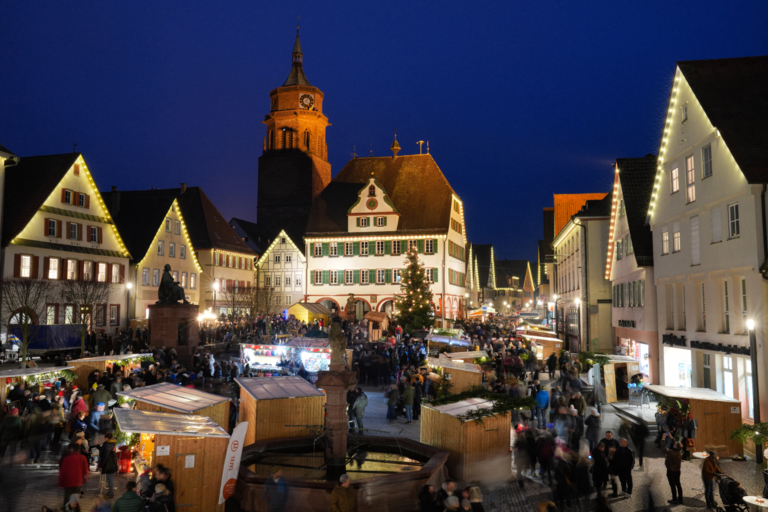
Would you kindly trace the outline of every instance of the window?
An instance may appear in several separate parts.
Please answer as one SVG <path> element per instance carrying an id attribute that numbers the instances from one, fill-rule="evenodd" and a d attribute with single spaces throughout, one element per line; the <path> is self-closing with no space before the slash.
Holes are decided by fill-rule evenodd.
<path id="1" fill-rule="evenodd" d="M 54 280 L 59 278 L 59 268 L 60 260 L 57 258 L 50 258 L 49 261 L 48 275 L 48 279 Z"/>
<path id="2" fill-rule="evenodd" d="M 385 242 L 383 241 L 377 241 L 376 244 L 376 255 L 382 255 L 384 254 L 385 246 Z"/>
<path id="3" fill-rule="evenodd" d="M 375 197 L 376 193 L 376 188 L 373 184 L 369 186 L 369 197 Z"/>
<path id="4" fill-rule="evenodd" d="M 368 285 L 369 283 L 369 270 L 365 269 L 364 269 L 360 271 L 360 284 L 364 285 Z"/>
<path id="5" fill-rule="evenodd" d="M 700 254 L 699 231 L 699 216 L 694 216 L 690 218 L 691 242 L 691 265 L 700 265 Z"/>
<path id="6" fill-rule="evenodd" d="M 142 285 L 144 286 L 148 286 L 149 284 L 149 269 L 145 267 L 142 270 Z"/>
<path id="7" fill-rule="evenodd" d="M 752 365 L 750 359 L 745 359 L 745 369 L 746 387 L 748 410 L 748 418 L 754 418 L 753 384 L 752 377 Z"/>
<path id="8" fill-rule="evenodd" d="M 671 193 L 675 193 L 679 191 L 679 170 L 676 166 L 673 170 L 672 168 L 670 175 Z"/>
<path id="9" fill-rule="evenodd" d="M 120 283 L 120 265 L 116 264 L 112 265 L 111 279 L 111 283 L 116 284 Z"/>
<path id="10" fill-rule="evenodd" d="M 723 303 L 724 320 L 723 333 L 730 333 L 730 317 L 729 304 L 728 285 L 728 281 L 723 281 L 724 289 L 724 305 Z"/>
<path id="11" fill-rule="evenodd" d="M 182 259 L 186 259 L 186 245 L 180 245 L 180 258 Z"/>
<path id="12" fill-rule="evenodd" d="M 21 258 L 20 277 L 27 277 L 27 278 L 31 276 L 32 256 L 22 255 Z"/>
<path id="13" fill-rule="evenodd" d="M 82 194 L 79 194 L 78 202 L 78 206 L 82 207 L 86 207 L 87 202 L 86 199 L 86 195 L 81 193 Z"/>
<path id="14" fill-rule="evenodd" d="M 625 239 L 625 250 L 627 255 L 632 254 L 633 252 L 633 247 L 631 237 L 630 235 L 627 235 Z"/>
<path id="15" fill-rule="evenodd" d="M 285 304 L 287 305 L 291 305 L 292 303 L 292 299 L 290 295 L 286 296 L 285 297 Z"/>
<path id="16" fill-rule="evenodd" d="M 354 281 L 354 272 L 351 270 L 345 270 L 345 284 L 348 285 L 352 285 Z"/>
<path id="17" fill-rule="evenodd" d="M 266 287 L 270 287 L 271 285 L 271 276 L 265 275 L 264 278 L 264 284 Z"/>
<path id="18" fill-rule="evenodd" d="M 393 269 L 393 283 L 400 283 L 401 279 L 401 269 Z"/>
<path id="19" fill-rule="evenodd" d="M 330 270 L 330 283 L 331 285 L 335 285 L 339 284 L 338 275 L 338 271 L 334 270 Z"/>
<path id="20" fill-rule="evenodd" d="M 110 325 L 113 326 L 117 326 L 119 321 L 119 306 L 117 305 L 110 305 Z"/>
<path id="21" fill-rule="evenodd" d="M 190 276 L 190 289 L 196 289 L 196 273 L 191 273 Z"/>
<path id="22" fill-rule="evenodd" d="M 616 260 L 621 260 L 623 257 L 623 240 L 618 240 L 615 242 Z"/>
<path id="23" fill-rule="evenodd" d="M 724 370 L 723 374 L 724 394 L 731 398 L 735 397 L 734 396 L 733 379 L 733 361 L 732 356 L 725 355 L 727 356 L 723 356 L 723 366 Z"/>
<path id="24" fill-rule="evenodd" d="M 425 253 L 428 254 L 434 254 L 434 239 L 426 239 L 425 242 Z"/>
<path id="25" fill-rule="evenodd" d="M 157 255 L 162 256 L 164 256 L 164 242 L 163 240 L 159 240 L 158 242 Z"/>
<path id="26" fill-rule="evenodd" d="M 703 179 L 711 176 L 713 171 L 712 168 L 712 154 L 711 145 L 707 145 L 702 148 L 702 157 L 703 175 Z"/>
<path id="27" fill-rule="evenodd" d="M 179 220 L 175 220 L 174 225 L 174 233 L 178 235 L 180 235 L 181 228 L 181 224 Z"/>
<path id="28" fill-rule="evenodd" d="M 619 199 L 618 210 L 618 214 L 619 218 L 624 217 L 626 212 L 625 211 L 625 206 L 624 201 L 622 198 L 620 201 Z"/>
<path id="29" fill-rule="evenodd" d="M 153 269 L 152 285 L 156 287 L 159 286 L 160 280 L 160 270 L 158 269 Z"/>
<path id="30" fill-rule="evenodd" d="M 291 276 L 289 275 L 290 276 L 285 276 L 284 281 L 286 287 L 290 287 L 291 285 Z"/>
<path id="31" fill-rule="evenodd" d="M 353 254 L 353 243 L 351 242 L 345 242 L 344 247 L 345 247 L 344 252 L 345 256 L 352 256 Z"/>
<path id="32" fill-rule="evenodd" d="M 169 233 L 171 232 L 172 224 L 172 219 L 170 218 L 166 218 L 165 223 L 165 231 Z"/>
<path id="33" fill-rule="evenodd" d="M 670 254 L 669 253 L 669 234 L 667 228 L 665 227 L 662 232 L 662 255 Z"/>
<path id="34" fill-rule="evenodd" d="M 747 321 L 748 317 L 746 284 L 746 279 L 742 277 L 741 282 L 741 300 L 742 322 L 743 330 L 746 334 L 747 330 Z"/>
<path id="35" fill-rule="evenodd" d="M 706 333 L 706 310 L 705 291 L 705 287 L 704 283 L 701 283 L 701 293 L 702 315 L 702 331 Z"/>
<path id="36" fill-rule="evenodd" d="M 71 259 L 67 260 L 67 279 L 69 280 L 73 280 L 77 279 L 77 261 L 75 260 Z"/>
<path id="37" fill-rule="evenodd" d="M 74 319 L 74 306 L 72 305 L 66 305 L 65 308 L 65 324 L 72 324 Z"/>
<path id="38" fill-rule="evenodd" d="M 233 267 L 233 259 L 232 255 L 229 255 L 225 258 L 227 258 L 227 266 L 231 268 Z"/>
<path id="39" fill-rule="evenodd" d="M 286 242 L 286 237 L 281 237 L 281 244 L 285 244 Z"/>
<path id="40" fill-rule="evenodd" d="M 74 223 L 69 223 L 70 229 L 70 239 L 77 240 L 79 239 L 78 232 L 78 224 Z"/>
<path id="41" fill-rule="evenodd" d="M 401 254 L 401 241 L 399 240 L 396 240 L 392 241 L 392 253 L 393 255 L 397 255 Z"/>
<path id="42" fill-rule="evenodd" d="M 173 271 L 172 274 L 173 279 L 174 283 L 180 282 L 179 281 L 179 272 L 177 271 Z"/>
<path id="43" fill-rule="evenodd" d="M 72 204 L 72 192 L 69 190 L 65 190 L 64 198 L 64 202 L 67 204 Z"/>
<path id="44" fill-rule="evenodd" d="M 378 227 L 382 227 L 386 226 L 386 218 L 384 217 L 376 217 L 376 226 Z"/>
<path id="45" fill-rule="evenodd" d="M 300 276 L 296 276 L 294 280 L 294 283 L 296 287 L 301 287 L 302 283 L 301 277 Z"/>
<path id="46" fill-rule="evenodd" d="M 57 221 L 53 219 L 48 219 L 47 232 L 47 236 L 52 237 L 56 237 L 57 235 Z"/>
<path id="47" fill-rule="evenodd" d="M 712 243 L 722 242 L 721 218 L 721 214 L 720 209 L 715 209 L 711 211 L 712 237 Z"/>
<path id="48" fill-rule="evenodd" d="M 688 107 L 687 103 L 682 105 L 681 112 L 681 118 L 682 122 L 683 122 L 687 121 L 688 117 Z"/>
<path id="49" fill-rule="evenodd" d="M 679 252 L 681 249 L 681 236 L 679 231 L 678 231 L 674 233 L 673 234 L 673 252 Z"/>
<path id="50" fill-rule="evenodd" d="M 361 217 L 359 220 L 359 226 L 362 227 L 368 227 L 369 225 L 369 218 L 367 217 Z"/>
<path id="51" fill-rule="evenodd" d="M 687 194 L 687 202 L 690 203 L 696 201 L 695 186 L 695 179 L 694 160 L 693 155 L 686 157 L 686 172 Z"/>
<path id="52" fill-rule="evenodd" d="M 285 263 L 291 263 L 292 261 L 292 255 L 288 254 L 286 254 L 284 260 L 285 258 Z"/>
<path id="53" fill-rule="evenodd" d="M 56 305 L 46 305 L 46 325 L 54 325 L 57 323 L 56 312 Z"/>
<path id="54" fill-rule="evenodd" d="M 408 243 L 408 248 L 409 252 L 414 251 L 418 251 L 418 245 L 417 240 L 409 240 Z"/>
<path id="55" fill-rule="evenodd" d="M 365 241 L 361 242 L 360 243 L 360 255 L 363 256 L 368 256 L 369 254 L 369 242 Z"/>
<path id="56" fill-rule="evenodd" d="M 174 258 L 175 258 L 175 244 L 174 242 L 170 242 L 169 245 L 169 257 Z"/>
<path id="57" fill-rule="evenodd" d="M 275 254 L 274 257 L 274 263 L 281 263 L 281 255 L 277 254 Z"/>
<path id="58" fill-rule="evenodd" d="M 322 275 L 322 271 L 318 270 L 314 271 L 314 281 L 315 285 L 321 285 L 323 284 Z"/>
<path id="59" fill-rule="evenodd" d="M 96 309 L 96 320 L 95 320 L 97 325 L 104 325 L 105 323 L 105 310 L 104 306 L 97 306 Z"/>
<path id="60" fill-rule="evenodd" d="M 436 274 L 436 269 L 431 268 L 427 268 L 426 270 L 425 268 L 425 281 L 430 284 L 434 283 L 434 277 Z"/>
<path id="61" fill-rule="evenodd" d="M 181 287 L 186 289 L 188 284 L 188 273 L 186 272 L 182 272 L 181 277 Z"/>
<path id="62" fill-rule="evenodd" d="M 338 256 L 338 245 L 339 244 L 331 242 L 329 246 L 330 256 Z"/>
<path id="63" fill-rule="evenodd" d="M 322 255 L 322 244 L 320 243 L 314 243 L 314 256 L 317 257 L 321 257 Z"/>
<path id="64" fill-rule="evenodd" d="M 274 278 L 274 286 L 276 287 L 280 287 L 282 286 L 281 281 L 281 276 L 277 275 Z"/>
<path id="65" fill-rule="evenodd" d="M 376 283 L 379 284 L 384 284 L 385 282 L 385 270 L 379 268 L 376 272 Z"/>
<path id="66" fill-rule="evenodd" d="M 728 205 L 729 234 L 729 238 L 734 238 L 739 237 L 740 233 L 739 216 L 739 207 L 738 203 Z"/>

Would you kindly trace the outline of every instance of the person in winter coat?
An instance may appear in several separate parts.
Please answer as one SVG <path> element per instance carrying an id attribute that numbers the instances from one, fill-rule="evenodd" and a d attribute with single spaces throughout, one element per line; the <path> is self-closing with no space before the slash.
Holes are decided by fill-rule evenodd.
<path id="1" fill-rule="evenodd" d="M 545 387 L 541 387 L 541 389 L 537 392 L 535 396 L 536 406 L 537 427 L 540 429 L 546 428 L 546 414 L 549 407 L 549 393 Z"/>
<path id="2" fill-rule="evenodd" d="M 96 404 L 101 403 L 108 404 L 112 398 L 112 394 L 107 390 L 103 384 L 98 384 L 97 388 L 98 389 L 91 394 L 92 402 Z"/>
<path id="3" fill-rule="evenodd" d="M 704 484 L 707 507 L 713 509 L 717 508 L 717 504 L 714 498 L 714 481 L 715 475 L 722 474 L 718 461 L 718 458 L 715 452 L 710 451 L 702 466 L 702 479 Z M 682 494 L 680 498 L 680 503 L 682 503 Z"/>
<path id="4" fill-rule="evenodd" d="M 10 446 L 10 456 L 12 465 L 16 454 L 17 443 L 21 440 L 23 432 L 22 427 L 22 423 L 18 409 L 14 407 L 11 409 L 9 414 L 5 416 L 0 424 L 0 463 L 2 463 L 6 451 Z"/>
<path id="5" fill-rule="evenodd" d="M 119 498 L 115 502 L 112 508 L 111 512 L 145 512 L 145 507 L 143 499 L 136 493 L 136 482 L 131 481 L 126 484 L 126 492 Z"/>
<path id="6" fill-rule="evenodd" d="M 555 376 L 555 372 L 557 364 L 557 357 L 554 351 L 546 361 L 547 366 L 550 380 L 554 380 Z"/>
<path id="7" fill-rule="evenodd" d="M 549 433 L 543 433 L 536 441 L 536 456 L 539 463 L 542 481 L 545 473 L 547 475 L 550 486 L 553 482 L 552 478 L 551 467 L 555 452 L 554 440 Z"/>
<path id="8" fill-rule="evenodd" d="M 629 435 L 631 436 L 633 443 L 637 450 L 640 469 L 643 465 L 644 450 L 646 439 L 649 435 L 649 431 L 645 423 L 641 421 L 633 426 L 629 431 Z"/>
<path id="9" fill-rule="evenodd" d="M 456 489 L 456 485 L 454 481 L 450 480 L 446 480 L 441 486 L 441 488 L 437 493 L 437 502 L 439 507 L 445 507 L 445 500 L 450 497 L 454 495 Z"/>
<path id="10" fill-rule="evenodd" d="M 289 486 L 285 478 L 283 478 L 283 470 L 278 466 L 274 466 L 271 470 L 271 477 L 266 480 L 263 489 L 263 495 L 267 505 L 267 512 L 285 512 L 290 492 Z"/>
<path id="11" fill-rule="evenodd" d="M 406 424 L 411 424 L 413 420 L 413 405 L 415 393 L 414 384 L 407 384 L 406 382 L 404 391 L 403 396 L 404 407 L 407 419 Z"/>
<path id="12" fill-rule="evenodd" d="M 357 423 L 358 430 L 358 434 L 362 435 L 364 427 L 363 420 L 365 409 L 368 404 L 368 398 L 367 396 L 359 386 L 356 390 L 357 397 L 354 403 L 353 408 L 353 413 Z"/>
<path id="13" fill-rule="evenodd" d="M 586 403 L 580 392 L 574 392 L 570 400 L 568 405 L 573 407 L 577 412 L 580 421 L 583 423 L 584 419 L 584 415 L 586 410 Z"/>
<path id="14" fill-rule="evenodd" d="M 111 433 L 107 433 L 100 449 L 99 462 L 101 473 L 106 476 L 106 480 L 108 488 L 107 499 L 112 499 L 114 496 L 114 475 L 118 470 L 118 464 L 115 451 L 116 445 L 116 441 Z"/>
<path id="15" fill-rule="evenodd" d="M 88 406 L 82 396 L 75 390 L 70 400 L 71 404 L 70 417 L 76 417 L 78 413 L 82 412 L 86 416 L 88 412 Z"/>
<path id="16" fill-rule="evenodd" d="M 620 446 L 616 451 L 613 458 L 613 462 L 622 487 L 622 495 L 627 495 L 631 498 L 633 487 L 632 470 L 635 464 L 634 454 L 628 446 L 627 439 L 623 438 L 620 441 Z"/>
<path id="17" fill-rule="evenodd" d="M 672 504 L 683 504 L 683 493 L 680 481 L 681 473 L 681 464 L 683 456 L 681 444 L 676 441 L 670 448 L 666 447 L 666 442 L 661 442 L 661 449 L 666 455 L 665 465 L 667 470 L 667 479 L 671 489 L 672 497 L 668 502 Z M 665 433 L 662 439 L 664 441 L 669 434 Z"/>
<path id="18" fill-rule="evenodd" d="M 417 497 L 419 504 L 419 512 L 439 512 L 442 508 L 437 504 L 434 489 L 431 485 L 424 485 L 419 493 Z"/>
<path id="19" fill-rule="evenodd" d="M 29 459 L 38 464 L 43 453 L 44 444 L 48 434 L 52 431 L 52 426 L 50 422 L 50 412 L 46 417 L 39 407 L 34 407 L 32 413 L 27 420 L 27 425 L 26 439 L 29 446 Z"/>
<path id="20" fill-rule="evenodd" d="M 82 486 L 88 481 L 89 473 L 88 463 L 86 457 L 76 450 L 72 450 L 61 460 L 59 468 L 59 487 L 64 488 L 64 507 L 66 507 L 71 495 L 78 495 Z"/>
<path id="21" fill-rule="evenodd" d="M 609 477 L 609 462 L 606 456 L 605 449 L 605 445 L 602 443 L 598 443 L 596 447 L 592 452 L 592 458 L 593 464 L 591 469 L 593 484 L 599 494 L 604 486 L 606 485 Z"/>
<path id="22" fill-rule="evenodd" d="M 397 386 L 392 386 L 388 396 L 387 403 L 388 408 L 387 417 L 388 421 L 389 419 L 390 424 L 394 424 L 396 417 L 396 410 L 397 404 L 400 398 L 400 394 Z"/>
<path id="23" fill-rule="evenodd" d="M 585 436 L 589 444 L 590 453 L 594 450 L 598 443 L 599 434 L 600 426 L 600 417 L 597 415 L 595 410 L 593 409 L 587 417 L 584 422 L 586 426 L 586 434 Z"/>
<path id="24" fill-rule="evenodd" d="M 173 505 L 173 500 L 172 495 L 165 484 L 159 483 L 155 485 L 153 496 L 149 499 L 149 512 L 165 512 L 169 509 L 169 505 Z"/>
<path id="25" fill-rule="evenodd" d="M 343 474 L 339 479 L 339 483 L 333 490 L 331 493 L 330 502 L 330 508 L 331 512 L 357 512 L 357 500 L 356 491 L 351 485 L 351 480 L 347 474 Z"/>

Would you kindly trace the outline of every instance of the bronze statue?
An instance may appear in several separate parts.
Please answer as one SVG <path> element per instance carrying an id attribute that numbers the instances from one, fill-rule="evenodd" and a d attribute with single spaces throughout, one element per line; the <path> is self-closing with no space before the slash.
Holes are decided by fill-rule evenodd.
<path id="1" fill-rule="evenodd" d="M 166 263 L 158 291 L 158 296 L 159 300 L 155 304 L 176 304 L 179 300 L 183 301 L 183 304 L 190 304 L 185 298 L 184 289 L 180 286 L 179 282 L 174 281 L 171 271 L 171 266 Z"/>
<path id="2" fill-rule="evenodd" d="M 355 308 L 356 300 L 353 293 L 349 293 L 345 308 L 346 316 L 346 321 L 353 323 L 356 321 L 356 306 Z"/>
<path id="3" fill-rule="evenodd" d="M 333 317 L 329 331 L 329 342 L 331 349 L 331 360 L 330 364 L 344 364 L 344 356 L 347 343 L 347 339 L 342 330 L 341 321 L 340 317 Z"/>

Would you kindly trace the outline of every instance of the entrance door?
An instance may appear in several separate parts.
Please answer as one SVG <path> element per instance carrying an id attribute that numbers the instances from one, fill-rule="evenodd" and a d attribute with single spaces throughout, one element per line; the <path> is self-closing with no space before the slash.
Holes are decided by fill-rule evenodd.
<path id="1" fill-rule="evenodd" d="M 605 364 L 603 368 L 605 384 L 606 399 L 606 403 L 613 403 L 617 401 L 616 385 L 615 368 L 613 364 Z"/>
<path id="2" fill-rule="evenodd" d="M 176 443 L 176 453 L 172 475 L 175 486 L 174 500 L 177 509 L 187 512 L 203 512 L 201 500 L 202 478 L 203 470 L 204 438 L 184 438 L 178 437 Z"/>

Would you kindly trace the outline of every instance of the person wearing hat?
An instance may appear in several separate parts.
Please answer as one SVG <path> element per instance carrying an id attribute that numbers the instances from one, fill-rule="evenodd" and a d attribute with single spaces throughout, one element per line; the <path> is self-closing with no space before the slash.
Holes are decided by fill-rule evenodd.
<path id="1" fill-rule="evenodd" d="M 96 390 L 91 394 L 92 402 L 97 404 L 100 403 L 106 404 L 113 398 L 111 394 L 105 387 L 103 384 L 98 384 Z"/>
<path id="2" fill-rule="evenodd" d="M 16 454 L 17 443 L 21 440 L 23 432 L 21 419 L 17 408 L 14 407 L 10 409 L 9 414 L 5 416 L 0 424 L 0 463 L 2 463 L 6 451 L 10 446 L 10 454 L 12 464 Z"/>
<path id="3" fill-rule="evenodd" d="M 342 474 L 339 479 L 339 482 L 331 493 L 330 502 L 330 508 L 331 512 L 357 512 L 357 501 L 356 490 L 352 487 L 350 477 L 346 474 Z"/>
<path id="4" fill-rule="evenodd" d="M 164 483 L 157 483 L 154 488 L 154 493 L 149 502 L 149 512 L 165 512 L 171 508 L 168 506 L 173 504 L 171 494 Z"/>
<path id="5" fill-rule="evenodd" d="M 707 508 L 714 510 L 718 507 L 714 497 L 714 481 L 715 475 L 722 474 L 722 471 L 719 465 L 717 454 L 713 451 L 709 451 L 708 456 L 704 461 L 702 468 L 702 478 L 705 489 L 705 495 Z"/>
<path id="6" fill-rule="evenodd" d="M 267 512 L 285 512 L 289 496 L 289 485 L 285 478 L 283 478 L 283 472 L 281 466 L 273 466 L 270 471 L 271 476 L 264 482 L 263 494 L 267 507 Z"/>

